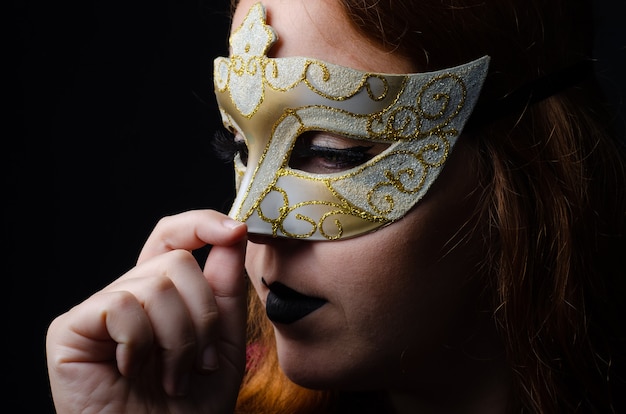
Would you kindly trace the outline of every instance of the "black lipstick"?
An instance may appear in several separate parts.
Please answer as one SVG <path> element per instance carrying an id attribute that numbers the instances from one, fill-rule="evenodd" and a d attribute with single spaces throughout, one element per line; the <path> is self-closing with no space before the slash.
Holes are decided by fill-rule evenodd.
<path id="1" fill-rule="evenodd" d="M 266 312 L 269 319 L 274 322 L 285 324 L 289 324 L 299 320 L 324 305 L 327 301 L 323 299 L 304 295 L 294 290 L 279 282 L 273 282 L 269 286 L 263 278 L 262 283 L 270 289 L 266 301 Z"/>

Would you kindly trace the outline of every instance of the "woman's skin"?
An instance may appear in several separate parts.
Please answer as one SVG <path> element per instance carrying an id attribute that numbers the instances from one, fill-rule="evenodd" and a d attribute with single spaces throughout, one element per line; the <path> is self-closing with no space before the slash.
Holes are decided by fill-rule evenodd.
<path id="1" fill-rule="evenodd" d="M 246 292 L 243 265 L 247 227 L 216 211 L 192 211 L 161 219 L 140 253 L 137 266 L 105 288 L 53 321 L 48 331 L 47 350 L 50 381 L 56 409 L 60 413 L 90 412 L 135 413 L 209 412 L 214 413 L 232 413 L 245 362 L 245 344 Z M 208 244 L 213 246 L 202 271 L 190 251 Z"/>
<path id="2" fill-rule="evenodd" d="M 472 217 L 477 195 L 477 151 L 471 137 L 461 136 L 441 174 L 426 196 L 402 219 L 375 232 L 343 241 L 315 242 L 250 235 L 246 245 L 246 226 L 214 211 L 193 211 L 169 217 L 159 222 L 143 248 L 135 268 L 51 323 L 47 341 L 51 385 L 58 412 L 80 412 L 88 407 L 111 412 L 232 412 L 245 362 L 245 291 L 244 268 L 263 303 L 267 298 L 269 284 L 277 281 L 303 294 L 326 299 L 326 304 L 296 322 L 287 324 L 274 323 L 280 364 L 287 376 L 300 385 L 317 388 L 389 391 L 399 410 L 432 412 L 501 412 L 506 401 L 508 374 L 489 309 L 482 299 L 483 282 L 476 268 L 481 255 L 480 228 Z M 272 57 L 307 56 L 362 70 L 401 73 L 420 71 L 407 60 L 374 46 L 351 29 L 339 6 L 332 1 L 266 0 L 267 21 L 280 36 L 270 53 Z M 355 143 L 339 136 L 312 137 L 328 147 L 344 148 Z M 242 0 L 234 14 L 233 29 L 239 25 L 255 0 Z M 190 252 L 207 244 L 213 245 L 203 269 Z M 327 160 L 310 159 L 306 168 L 330 167 Z"/>
<path id="3" fill-rule="evenodd" d="M 265 301 L 268 291 L 262 279 L 268 284 L 278 281 L 301 293 L 325 299 L 329 302 L 297 323 L 274 325 L 280 366 L 294 382 L 313 388 L 389 389 L 418 394 L 427 400 L 426 405 L 447 404 L 456 399 L 464 404 L 491 378 L 483 378 L 484 373 L 501 375 L 502 356 L 491 325 L 489 310 L 480 303 L 481 282 L 474 273 L 480 253 L 476 240 L 460 240 L 476 223 L 468 222 L 474 207 L 476 182 L 475 148 L 468 136 L 460 139 L 442 173 L 424 199 L 402 220 L 367 235 L 336 242 L 316 242 L 282 239 L 251 235 L 246 258 L 246 270 L 261 300 Z M 278 33 L 279 41 L 270 51 L 271 57 L 306 56 L 366 71 L 392 73 L 419 72 L 408 60 L 375 47 L 350 28 L 335 1 L 263 1 L 267 11 L 267 22 Z M 255 0 L 243 0 L 239 3 L 232 26 L 237 28 Z M 346 147 L 351 140 L 334 137 L 330 140 L 324 133 L 325 146 Z"/>

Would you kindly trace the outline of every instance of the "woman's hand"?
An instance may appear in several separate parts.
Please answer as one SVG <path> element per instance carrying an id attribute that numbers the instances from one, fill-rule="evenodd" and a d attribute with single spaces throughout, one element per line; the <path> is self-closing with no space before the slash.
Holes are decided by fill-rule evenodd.
<path id="1" fill-rule="evenodd" d="M 188 212 L 162 219 L 148 239 L 139 257 L 137 266 L 102 290 L 54 320 L 47 333 L 47 358 L 51 388 L 56 410 L 60 413 L 225 413 L 233 410 L 245 365 L 246 292 L 244 274 L 246 226 L 216 211 L 203 210 Z M 191 251 L 208 244 L 213 245 L 202 270 Z"/>

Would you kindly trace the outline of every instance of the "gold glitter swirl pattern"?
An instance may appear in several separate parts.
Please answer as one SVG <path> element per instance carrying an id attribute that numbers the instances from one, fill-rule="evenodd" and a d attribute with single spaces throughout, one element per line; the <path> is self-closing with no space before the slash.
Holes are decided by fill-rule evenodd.
<path id="1" fill-rule="evenodd" d="M 373 223 L 384 223 L 388 221 L 382 216 L 373 215 L 363 211 L 349 202 L 332 188 L 332 179 L 328 178 L 320 180 L 336 200 L 310 200 L 298 202 L 291 205 L 287 191 L 275 183 L 271 185 L 256 204 L 254 210 L 260 219 L 272 226 L 272 235 L 281 234 L 291 238 L 303 239 L 309 238 L 318 231 L 326 240 L 335 240 L 341 238 L 343 234 L 342 218 L 350 217 L 354 219 L 363 220 Z M 290 219 L 308 223 L 310 230 L 296 233 L 289 229 L 293 226 L 285 224 Z M 280 176 L 295 176 L 303 178 L 297 171 L 289 170 L 280 170 Z M 313 214 L 316 210 L 312 209 L 308 214 L 306 211 L 308 207 L 323 207 L 324 213 L 315 218 Z M 268 210 L 263 205 L 265 200 L 272 198 Z M 333 232 L 325 224 L 330 220 Z"/>
<path id="2" fill-rule="evenodd" d="M 246 166 L 236 156 L 235 165 L 237 194 L 229 215 L 247 223 L 250 233 L 309 240 L 337 240 L 360 235 L 401 218 L 424 196 L 441 171 L 475 106 L 488 70 L 489 56 L 459 66 L 434 72 L 405 74 L 370 73 L 306 57 L 269 58 L 267 53 L 279 37 L 265 21 L 265 8 L 257 2 L 230 38 L 231 56 L 215 58 L 214 86 L 224 125 L 244 140 L 248 148 Z M 383 151 L 362 164 L 327 174 L 319 174 L 290 168 L 289 161 L 297 142 L 307 145 L 307 141 L 297 141 L 306 132 L 310 137 L 334 135 L 364 142 L 349 145 L 389 144 Z M 322 156 L 311 153 L 311 159 Z"/>
<path id="3" fill-rule="evenodd" d="M 368 73 L 359 73 L 357 79 L 348 79 L 356 77 L 353 71 L 347 77 L 343 68 L 313 60 L 294 58 L 287 58 L 289 62 L 281 59 L 273 59 L 262 56 L 250 56 L 232 55 L 229 59 L 217 58 L 215 62 L 214 76 L 217 92 L 228 92 L 235 106 L 244 116 L 251 118 L 262 104 L 265 96 L 264 90 L 266 86 L 276 91 L 284 92 L 303 84 L 319 96 L 332 101 L 345 101 L 364 91 L 372 101 L 377 102 L 386 98 L 389 91 L 388 80 L 380 74 Z M 294 65 L 295 61 L 301 61 L 297 76 L 294 76 Z M 281 70 L 283 63 L 289 63 L 289 67 Z M 245 90 L 248 94 L 237 94 L 241 90 Z"/>
<path id="4" fill-rule="evenodd" d="M 461 77 L 451 73 L 444 73 L 430 80 L 422 86 L 416 97 L 416 105 L 391 106 L 390 110 L 386 110 L 372 116 L 368 124 L 368 131 L 371 138 L 394 141 L 401 140 L 411 140 L 423 138 L 434 134 L 439 135 L 455 135 L 459 133 L 453 128 L 448 130 L 445 129 L 454 118 L 458 116 L 466 103 L 467 87 Z M 429 129 L 423 130 L 425 121 L 429 121 Z M 434 121 L 438 122 L 432 125 Z"/>
<path id="5" fill-rule="evenodd" d="M 265 55 L 278 38 L 272 28 L 264 24 L 265 10 L 258 4 L 251 8 L 243 23 L 231 36 L 231 45 L 233 52 L 229 58 L 219 58 L 215 60 L 214 74 L 216 90 L 220 92 L 228 92 L 230 97 L 238 111 L 248 118 L 253 117 L 265 98 L 265 87 L 284 92 L 302 84 L 321 97 L 334 101 L 345 101 L 364 90 L 373 102 L 383 100 L 387 95 L 389 87 L 386 78 L 378 74 L 360 73 L 338 66 L 315 60 L 304 58 L 270 58 Z M 250 43 L 255 38 L 261 42 Z"/>
<path id="6" fill-rule="evenodd" d="M 393 212 L 395 205 L 395 199 L 391 192 L 384 190 L 393 189 L 406 195 L 416 194 L 423 188 L 426 178 L 430 169 L 442 166 L 445 162 L 448 156 L 450 148 L 450 144 L 448 140 L 441 136 L 441 142 L 436 142 L 430 143 L 422 147 L 419 152 L 405 151 L 395 151 L 385 155 L 385 157 L 396 157 L 402 155 L 413 157 L 418 163 L 411 163 L 421 168 L 408 167 L 399 169 L 395 172 L 387 168 L 384 172 L 385 181 L 381 181 L 375 184 L 367 194 L 367 199 L 369 204 L 374 210 L 378 214 L 385 216 Z M 386 207 L 382 206 L 386 203 Z"/>

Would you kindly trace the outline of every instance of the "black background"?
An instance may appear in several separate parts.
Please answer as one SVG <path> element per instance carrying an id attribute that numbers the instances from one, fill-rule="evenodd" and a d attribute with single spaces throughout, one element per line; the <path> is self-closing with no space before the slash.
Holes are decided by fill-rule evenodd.
<path id="1" fill-rule="evenodd" d="M 200 2 L 192 0 L 99 0 L 15 2 L 17 58 L 9 61 L 15 74 L 7 82 L 16 92 L 4 137 L 5 194 L 3 222 L 8 271 L 2 272 L 10 284 L 5 319 L 11 328 L 3 330 L 5 357 L 9 364 L 8 397 L 16 403 L 15 412 L 42 413 L 53 412 L 47 382 L 44 345 L 46 326 L 55 317 L 131 268 L 145 239 L 159 217 L 195 208 L 227 209 L 233 187 L 231 167 L 213 157 L 208 143 L 220 123 L 213 95 L 212 64 L 214 57 L 227 54 L 228 4 L 226 0 Z"/>
<path id="2" fill-rule="evenodd" d="M 50 320 L 131 268 L 145 239 L 159 217 L 195 208 L 214 208 L 226 212 L 232 196 L 232 176 L 230 167 L 212 156 L 209 141 L 220 124 L 212 89 L 212 63 L 214 56 L 227 54 L 228 6 L 226 0 L 200 2 L 188 0 L 83 1 L 14 1 L 10 15 L 15 25 L 3 65 L 8 71 L 5 80 L 9 107 L 2 142 L 4 180 L 3 227 L 5 270 L 1 273 L 9 284 L 4 318 L 10 325 L 3 330 L 4 353 L 9 369 L 6 378 L 9 401 L 17 412 L 40 413 L 52 412 L 47 381 L 44 350 L 45 330 Z M 603 1 L 598 16 L 597 71 L 609 97 L 623 114 L 626 35 L 624 28 L 624 2 Z"/>

